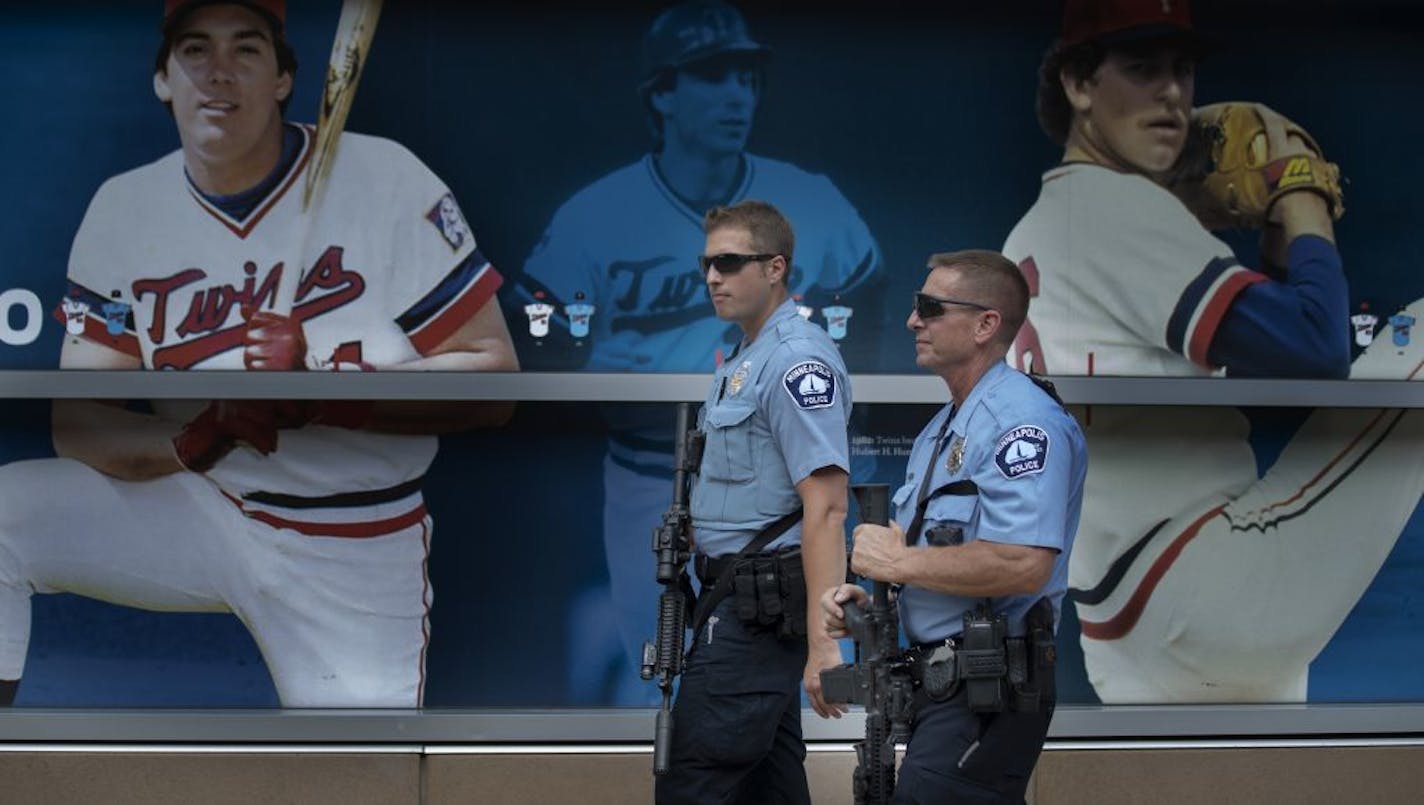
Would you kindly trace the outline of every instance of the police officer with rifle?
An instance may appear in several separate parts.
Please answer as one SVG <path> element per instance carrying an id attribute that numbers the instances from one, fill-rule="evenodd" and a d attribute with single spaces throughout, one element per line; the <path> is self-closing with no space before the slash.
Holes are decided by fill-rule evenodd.
<path id="1" fill-rule="evenodd" d="M 909 676 L 913 692 L 908 744 L 890 802 L 1022 802 L 1054 709 L 1054 632 L 1067 581 L 1068 558 L 1079 519 L 1087 460 L 1082 432 L 1048 385 L 1010 368 L 1003 360 L 1027 314 L 1029 290 L 1018 268 L 997 252 L 971 250 L 934 255 L 906 325 L 914 333 L 917 364 L 945 380 L 952 401 L 933 417 L 916 440 L 907 465 L 906 482 L 893 495 L 894 520 L 887 526 L 864 522 L 855 528 L 851 567 L 860 576 L 898 587 L 897 606 L 909 647 L 891 664 L 881 663 L 882 677 Z M 829 636 L 851 634 L 869 604 L 873 622 L 877 607 L 862 588 L 847 583 L 821 596 Z M 881 701 L 866 702 L 870 729 L 872 709 L 902 719 L 903 684 L 855 685 L 857 670 L 828 675 L 827 692 L 835 699 L 877 693 Z M 857 801 L 886 801 L 886 791 L 866 784 Z M 884 773 L 863 768 L 860 774 L 884 781 Z M 884 759 L 883 751 L 871 745 L 869 753 Z"/>
<path id="2" fill-rule="evenodd" d="M 800 702 L 803 681 L 812 707 L 823 717 L 838 716 L 842 709 L 822 699 L 820 671 L 841 664 L 839 647 L 826 631 L 819 596 L 843 579 L 846 558 L 844 533 L 849 455 L 847 427 L 851 405 L 848 377 L 836 346 L 824 329 L 800 317 L 785 285 L 793 264 L 794 238 L 789 222 L 769 203 L 747 200 L 707 212 L 703 224 L 707 244 L 698 262 L 716 315 L 738 326 L 744 336 L 717 370 L 698 422 L 707 442 L 689 501 L 695 569 L 702 588 L 692 616 L 692 636 L 670 721 L 662 717 L 656 740 L 667 763 L 655 762 L 658 803 L 809 803 Z M 660 643 L 681 644 L 681 628 L 660 636 Z M 676 607 L 665 599 L 670 620 Z"/>

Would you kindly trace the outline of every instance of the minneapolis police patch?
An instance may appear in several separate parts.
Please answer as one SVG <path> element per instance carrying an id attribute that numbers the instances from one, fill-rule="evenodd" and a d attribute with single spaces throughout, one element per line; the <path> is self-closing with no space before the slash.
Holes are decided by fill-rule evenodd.
<path id="1" fill-rule="evenodd" d="M 835 377 L 827 365 L 818 361 L 805 361 L 789 369 L 783 377 L 783 386 L 800 409 L 807 410 L 830 407 L 835 401 Z"/>
<path id="2" fill-rule="evenodd" d="M 1026 425 L 1012 429 L 999 440 L 995 452 L 995 461 L 1000 472 L 1005 478 L 1012 479 L 1041 472 L 1045 468 L 1049 444 L 1048 434 L 1041 427 Z"/>

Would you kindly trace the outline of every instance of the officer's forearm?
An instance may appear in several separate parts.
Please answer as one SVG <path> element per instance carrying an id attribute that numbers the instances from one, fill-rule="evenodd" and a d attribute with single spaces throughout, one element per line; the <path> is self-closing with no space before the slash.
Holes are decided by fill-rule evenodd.
<path id="1" fill-rule="evenodd" d="M 824 614 L 819 603 L 820 595 L 844 581 L 846 562 L 844 527 L 847 509 L 846 488 L 846 473 L 834 467 L 817 472 L 797 486 L 803 502 L 802 541 L 802 555 L 807 596 L 807 624 L 809 639 L 815 642 L 830 641 L 824 626 Z"/>
<path id="2" fill-rule="evenodd" d="M 1056 552 L 1046 548 L 995 543 L 984 540 L 977 540 L 962 545 L 946 546 L 919 546 L 906 549 L 895 563 L 892 581 L 948 594 L 978 597 L 1036 593 L 1044 587 L 1051 575 Z"/>

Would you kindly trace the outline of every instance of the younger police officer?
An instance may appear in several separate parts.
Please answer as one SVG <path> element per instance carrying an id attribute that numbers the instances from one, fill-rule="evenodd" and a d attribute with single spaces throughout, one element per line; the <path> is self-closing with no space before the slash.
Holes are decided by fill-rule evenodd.
<path id="1" fill-rule="evenodd" d="M 822 699 L 819 673 L 842 662 L 838 646 L 829 635 L 818 599 L 842 580 L 846 559 L 843 534 L 849 461 L 847 427 L 852 400 L 845 368 L 828 333 L 799 316 L 785 286 L 795 241 L 788 221 L 767 202 L 747 201 L 710 210 L 705 217 L 706 247 L 700 262 L 716 315 L 739 326 L 745 336 L 718 369 L 699 422 L 707 441 L 691 502 L 698 575 L 703 584 L 691 646 L 674 710 L 675 727 L 669 772 L 657 780 L 657 802 L 704 802 L 809 803 L 800 720 L 800 681 L 804 678 L 809 701 L 821 717 L 839 716 L 840 710 Z"/>
<path id="2" fill-rule="evenodd" d="M 895 802 L 1021 801 L 1045 737 L 1054 702 L 1051 688 L 1052 632 L 1066 587 L 1067 561 L 1079 518 L 1086 467 L 1085 441 L 1076 422 L 1051 395 L 1003 361 L 1028 308 L 1028 288 L 1018 269 L 1000 254 L 987 250 L 932 255 L 929 273 L 906 324 L 914 334 L 917 364 L 945 380 L 953 402 L 933 417 L 913 444 L 905 484 L 894 494 L 895 520 L 887 527 L 862 524 L 855 529 L 851 568 L 864 577 L 903 585 L 897 604 L 922 684 L 912 735 L 900 772 Z M 1009 637 L 1023 637 L 1031 608 L 1044 617 L 1036 682 L 1042 695 L 1038 700 L 1014 698 L 1012 686 L 984 688 L 962 679 L 927 696 L 926 658 L 943 655 L 946 643 L 963 654 L 971 616 L 979 610 L 978 625 L 1003 615 L 1003 632 L 993 635 L 996 650 Z M 853 599 L 865 606 L 865 590 L 845 584 L 821 597 L 830 636 L 846 634 L 841 604 Z M 989 708 L 980 693 L 985 690 L 1009 692 Z M 1043 597 L 1052 603 L 1052 623 L 1048 623 L 1047 605 L 1033 606 Z"/>

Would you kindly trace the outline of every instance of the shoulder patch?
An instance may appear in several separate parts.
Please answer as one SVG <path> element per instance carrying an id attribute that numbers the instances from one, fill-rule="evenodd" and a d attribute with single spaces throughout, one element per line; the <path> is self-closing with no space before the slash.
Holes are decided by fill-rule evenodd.
<path id="1" fill-rule="evenodd" d="M 995 462 L 1001 474 L 1008 479 L 1012 479 L 1042 472 L 1045 467 L 1049 448 L 1049 437 L 1046 431 L 1038 426 L 1024 425 L 1008 431 L 997 443 L 995 453 Z"/>
<path id="2" fill-rule="evenodd" d="M 783 378 L 783 386 L 797 406 L 804 410 L 809 410 L 829 407 L 834 404 L 836 391 L 835 376 L 826 364 L 815 360 L 801 362 L 787 371 Z"/>
<path id="3" fill-rule="evenodd" d="M 458 251 L 470 237 L 470 231 L 452 194 L 446 192 L 425 215 L 426 219 L 432 223 L 444 238 L 451 248 Z"/>

